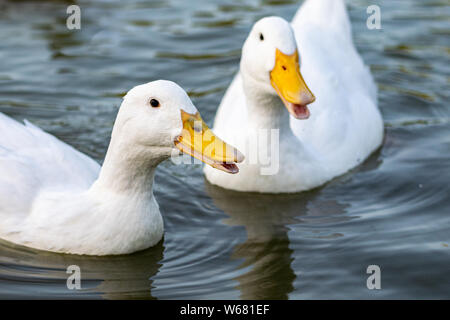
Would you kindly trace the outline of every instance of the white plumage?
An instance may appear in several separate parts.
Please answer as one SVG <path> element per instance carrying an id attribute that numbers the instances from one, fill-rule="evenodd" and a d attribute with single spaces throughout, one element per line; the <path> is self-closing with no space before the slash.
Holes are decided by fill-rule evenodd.
<path id="1" fill-rule="evenodd" d="M 28 122 L 23 125 L 0 113 L 0 238 L 19 244 L 43 250 L 76 254 L 104 255 L 129 253 L 147 248 L 157 243 L 163 236 L 163 221 L 152 191 L 154 172 L 157 165 L 172 155 L 174 150 L 174 138 L 182 133 L 181 109 L 197 112 L 186 93 L 174 83 L 167 81 L 155 81 L 132 89 L 126 96 L 120 108 L 114 127 L 109 148 L 102 169 L 95 161 Z M 162 107 L 154 108 L 148 104 L 151 98 L 158 99 Z"/>
<path id="2" fill-rule="evenodd" d="M 220 105 L 215 118 L 214 131 L 225 140 L 234 145 L 246 154 L 246 160 L 240 167 L 240 173 L 234 176 L 226 175 L 205 166 L 205 177 L 212 183 L 228 189 L 274 193 L 303 191 L 319 186 L 333 178 L 344 173 L 361 163 L 382 143 L 383 133 L 383 121 L 377 106 L 376 86 L 368 68 L 364 63 L 354 47 L 351 34 L 351 28 L 344 2 L 340 0 L 307 0 L 299 10 L 290 25 L 281 18 L 272 17 L 263 19 L 256 23 L 244 46 L 240 72 L 236 76 L 227 91 Z M 311 114 L 308 120 L 298 120 L 290 116 L 274 90 L 269 92 L 267 88 L 270 84 L 268 76 L 262 82 L 260 75 L 255 74 L 254 60 L 266 58 L 273 62 L 273 53 L 268 51 L 282 50 L 292 31 L 295 36 L 297 49 L 300 55 L 301 72 L 310 89 L 316 97 L 316 101 L 309 106 Z M 279 129 L 279 169 L 276 174 L 270 175 L 261 174 L 262 165 L 250 163 L 249 151 L 254 143 L 250 139 L 251 133 L 261 129 Z M 264 37 L 273 43 L 273 47 L 258 48 L 250 40 L 257 32 L 264 33 Z M 256 146 L 262 154 L 269 154 L 274 162 L 276 157 L 269 144 Z M 248 59 L 252 50 L 257 52 L 256 58 Z M 267 70 L 260 70 L 263 74 L 268 74 Z M 280 39 L 285 33 L 286 39 Z"/>

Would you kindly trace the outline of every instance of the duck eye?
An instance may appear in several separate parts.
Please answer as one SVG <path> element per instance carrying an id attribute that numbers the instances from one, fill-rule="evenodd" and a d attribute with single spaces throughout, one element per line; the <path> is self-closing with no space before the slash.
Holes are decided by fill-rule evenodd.
<path id="1" fill-rule="evenodd" d="M 151 99 L 150 101 L 150 105 L 155 108 L 160 106 L 160 105 L 159 101 L 155 99 Z"/>
<path id="2" fill-rule="evenodd" d="M 259 35 L 259 38 L 262 42 L 264 40 L 264 36 L 261 32 Z"/>

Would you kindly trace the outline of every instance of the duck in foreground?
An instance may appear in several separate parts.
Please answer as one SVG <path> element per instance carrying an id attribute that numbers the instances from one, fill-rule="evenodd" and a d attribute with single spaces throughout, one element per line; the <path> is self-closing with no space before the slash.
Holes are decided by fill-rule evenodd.
<path id="1" fill-rule="evenodd" d="M 376 86 L 369 71 L 354 47 L 351 34 L 351 28 L 344 2 L 340 0 L 307 0 L 297 13 L 291 24 L 279 17 L 263 18 L 254 25 L 243 47 L 239 72 L 228 89 L 220 105 L 215 118 L 214 131 L 224 139 L 244 152 L 246 159 L 240 166 L 240 174 L 235 176 L 225 175 L 208 167 L 204 169 L 207 180 L 213 184 L 229 189 L 269 193 L 287 193 L 303 191 L 317 187 L 358 165 L 380 146 L 383 136 L 383 121 L 377 106 Z M 273 128 L 276 134 L 272 138 Z"/>
<path id="2" fill-rule="evenodd" d="M 155 170 L 158 164 L 181 150 L 226 173 L 237 173 L 236 163 L 242 161 L 243 157 L 238 150 L 228 145 L 213 134 L 203 122 L 197 110 L 183 89 L 172 82 L 160 80 L 135 87 L 127 93 L 119 110 L 104 163 L 101 168 L 95 161 L 29 123 L 21 124 L 0 113 L 0 238 L 18 244 L 43 250 L 73 254 L 104 255 L 126 254 L 145 249 L 160 241 L 163 234 L 163 220 L 152 191 Z"/>

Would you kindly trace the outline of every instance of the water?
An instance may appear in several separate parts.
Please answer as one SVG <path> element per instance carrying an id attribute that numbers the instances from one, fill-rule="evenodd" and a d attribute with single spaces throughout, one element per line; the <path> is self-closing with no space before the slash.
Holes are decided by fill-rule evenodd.
<path id="1" fill-rule="evenodd" d="M 231 192 L 209 185 L 202 176 L 201 166 L 189 167 L 163 163 L 157 172 L 155 192 L 165 220 L 165 238 L 156 247 L 133 255 L 114 257 L 83 257 L 42 252 L 0 241 L 0 298 L 120 298 L 195 299 L 224 298 L 234 299 L 383 298 L 450 298 L 448 275 L 450 268 L 450 168 L 449 49 L 450 11 L 447 0 L 377 1 L 382 11 L 382 30 L 367 30 L 366 24 L 368 0 L 348 1 L 356 46 L 371 69 L 379 86 L 379 104 L 385 120 L 386 136 L 383 146 L 360 167 L 314 191 L 290 195 L 263 195 Z M 187 90 L 207 123 L 211 126 L 216 108 L 238 67 L 241 46 L 253 22 L 266 15 L 278 15 L 290 20 L 299 6 L 299 1 L 250 0 L 196 1 L 173 0 L 169 1 L 75 1 L 82 8 L 82 31 L 69 31 L 65 28 L 66 8 L 72 1 L 11 1 L 0 1 L 0 111 L 18 119 L 26 118 L 101 162 L 105 154 L 113 122 L 123 94 L 134 85 L 161 78 L 176 81 Z M 66 288 L 66 267 L 77 264 L 82 269 L 82 291 L 71 291 Z M 366 268 L 373 264 L 381 266 L 382 290 L 368 290 Z"/>

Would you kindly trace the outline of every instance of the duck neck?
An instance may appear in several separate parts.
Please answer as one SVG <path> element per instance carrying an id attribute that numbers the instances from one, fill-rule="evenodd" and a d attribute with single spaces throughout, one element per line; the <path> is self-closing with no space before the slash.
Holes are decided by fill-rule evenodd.
<path id="1" fill-rule="evenodd" d="M 279 97 L 268 92 L 255 83 L 253 79 L 244 77 L 243 82 L 247 108 L 248 120 L 248 128 L 251 130 L 270 130 L 272 129 L 279 130 L 280 137 L 294 137 L 290 127 L 290 119 L 289 114 L 280 98 Z"/>
<path id="2" fill-rule="evenodd" d="M 132 146 L 114 129 L 110 144 L 98 179 L 95 184 L 96 187 L 115 193 L 123 195 L 137 196 L 142 195 L 148 196 L 149 195 L 153 196 L 153 185 L 156 167 L 159 163 L 166 158 L 158 155 L 160 150 L 152 150 L 156 147 Z"/>

